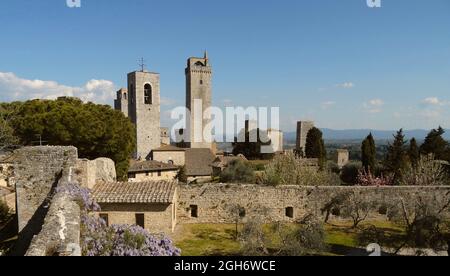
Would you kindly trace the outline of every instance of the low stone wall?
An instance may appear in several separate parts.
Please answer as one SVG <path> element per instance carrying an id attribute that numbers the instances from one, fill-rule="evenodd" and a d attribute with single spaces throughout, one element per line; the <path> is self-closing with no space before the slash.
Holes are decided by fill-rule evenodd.
<path id="1" fill-rule="evenodd" d="M 352 192 L 370 202 L 391 202 L 401 197 L 408 200 L 420 195 L 431 195 L 437 198 L 449 196 L 450 192 L 450 187 L 343 187 L 339 186 L 331 187 L 313 187 L 287 186 L 273 187 L 257 185 L 206 184 L 193 186 L 181 185 L 179 190 L 178 221 L 181 224 L 206 223 L 232 223 L 235 219 L 230 209 L 238 205 L 244 209 L 244 217 L 248 218 L 257 215 L 265 218 L 266 222 L 280 221 L 291 222 L 301 218 L 308 214 L 314 214 L 320 217 L 326 215 L 322 210 L 331 200 L 342 193 Z"/>

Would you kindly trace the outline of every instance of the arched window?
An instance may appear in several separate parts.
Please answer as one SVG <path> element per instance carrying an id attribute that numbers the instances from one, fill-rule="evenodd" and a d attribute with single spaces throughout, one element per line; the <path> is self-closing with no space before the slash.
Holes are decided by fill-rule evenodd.
<path id="1" fill-rule="evenodd" d="M 150 84 L 145 84 L 144 89 L 144 103 L 147 104 L 152 104 L 152 89 Z"/>
<path id="2" fill-rule="evenodd" d="M 124 93 L 123 98 L 124 96 L 124 100 L 127 100 L 127 93 Z"/>
<path id="3" fill-rule="evenodd" d="M 174 161 L 173 160 L 169 160 L 168 163 L 168 164 L 173 165 L 174 165 Z"/>

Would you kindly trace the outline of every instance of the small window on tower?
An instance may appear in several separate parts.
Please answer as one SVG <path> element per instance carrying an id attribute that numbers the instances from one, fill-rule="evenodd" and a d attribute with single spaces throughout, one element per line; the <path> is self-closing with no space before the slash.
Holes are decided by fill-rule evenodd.
<path id="1" fill-rule="evenodd" d="M 150 84 L 145 84 L 144 89 L 144 103 L 147 104 L 151 105 L 152 103 L 152 89 Z"/>
<path id="2" fill-rule="evenodd" d="M 200 85 L 203 85 L 203 80 L 200 80 Z"/>
<path id="3" fill-rule="evenodd" d="M 124 93 L 123 99 L 124 98 L 126 101 L 127 99 L 127 93 Z"/>
<path id="4" fill-rule="evenodd" d="M 130 90 L 129 92 L 131 96 L 131 103 L 134 104 L 134 94 L 135 96 L 134 86 L 132 83 L 130 86 Z"/>

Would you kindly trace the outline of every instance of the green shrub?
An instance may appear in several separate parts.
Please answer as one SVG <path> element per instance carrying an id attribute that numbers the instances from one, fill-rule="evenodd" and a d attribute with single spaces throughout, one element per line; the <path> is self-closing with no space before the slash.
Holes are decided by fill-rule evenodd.
<path id="1" fill-rule="evenodd" d="M 288 154 L 276 156 L 266 167 L 264 177 L 264 183 L 270 185 L 291 185 L 314 186 L 331 186 L 340 185 L 341 183 L 338 175 L 331 173 L 326 170 L 319 170 L 318 167 L 310 166 L 306 159 L 300 158 L 293 153 L 288 153 Z"/>
<path id="2" fill-rule="evenodd" d="M 359 172 L 362 170 L 362 166 L 361 162 L 351 162 L 343 167 L 341 173 L 341 180 L 347 184 L 352 185 L 353 185 L 357 184 Z"/>
<path id="3" fill-rule="evenodd" d="M 246 162 L 238 159 L 230 162 L 227 168 L 222 172 L 220 176 L 220 180 L 224 183 L 242 183 L 251 184 L 256 182 L 256 178 L 253 168 Z"/>

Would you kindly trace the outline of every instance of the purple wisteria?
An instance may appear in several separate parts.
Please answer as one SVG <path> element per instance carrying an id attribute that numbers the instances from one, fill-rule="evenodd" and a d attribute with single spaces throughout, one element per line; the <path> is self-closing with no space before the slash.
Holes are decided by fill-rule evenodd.
<path id="1" fill-rule="evenodd" d="M 151 234 L 146 230 L 139 226 L 119 225 L 114 225 L 108 226 L 104 220 L 96 216 L 88 213 L 92 211 L 96 212 L 100 211 L 100 206 L 93 200 L 89 189 L 83 188 L 76 184 L 70 183 L 57 188 L 57 192 L 62 192 L 67 194 L 79 203 L 82 210 L 81 223 L 81 244 L 84 256 L 180 256 L 181 251 L 173 245 L 172 241 L 164 236 L 159 237 Z"/>

